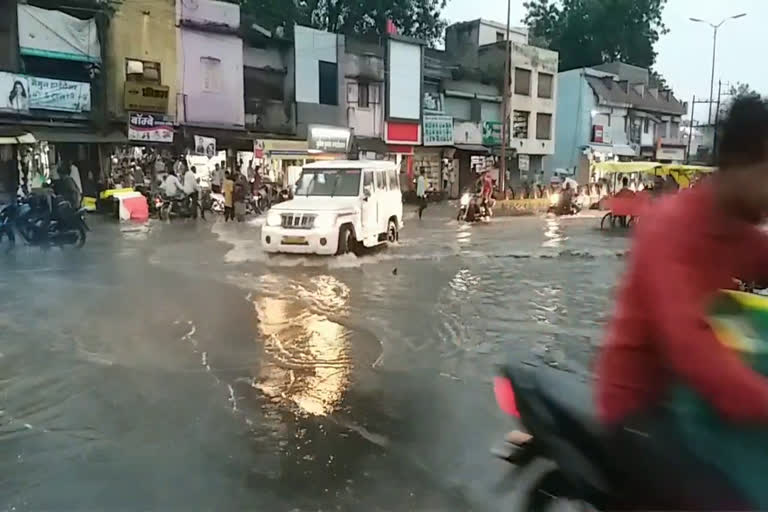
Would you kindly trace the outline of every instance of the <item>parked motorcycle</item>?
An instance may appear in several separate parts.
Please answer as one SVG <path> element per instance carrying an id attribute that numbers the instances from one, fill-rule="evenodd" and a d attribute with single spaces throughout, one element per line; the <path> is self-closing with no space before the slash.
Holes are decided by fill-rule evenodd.
<path id="1" fill-rule="evenodd" d="M 17 233 L 27 244 L 43 246 L 51 245 L 62 246 L 70 245 L 80 248 L 85 244 L 89 228 L 85 220 L 86 209 L 82 208 L 76 210 L 65 200 L 59 196 L 53 196 L 49 207 L 48 198 L 40 196 L 22 199 L 13 204 L 8 205 L 0 211 L 0 242 L 6 245 L 7 251 L 15 247 Z"/>
<path id="2" fill-rule="evenodd" d="M 201 190 L 200 195 L 200 209 L 204 212 L 216 214 L 223 214 L 224 212 L 225 199 L 223 194 L 215 192 L 208 188 L 206 188 Z"/>

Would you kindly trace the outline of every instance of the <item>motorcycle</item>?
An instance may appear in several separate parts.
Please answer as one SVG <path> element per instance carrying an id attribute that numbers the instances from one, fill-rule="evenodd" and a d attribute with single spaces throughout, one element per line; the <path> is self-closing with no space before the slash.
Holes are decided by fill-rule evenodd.
<path id="1" fill-rule="evenodd" d="M 457 221 L 478 222 L 482 221 L 486 222 L 489 221 L 492 216 L 492 208 L 482 204 L 482 198 L 477 195 L 472 195 L 469 193 L 464 193 L 460 199 L 459 204 L 459 210 L 457 216 Z"/>
<path id="2" fill-rule="evenodd" d="M 169 220 L 172 218 L 194 218 L 198 205 L 193 205 L 189 197 L 185 196 L 179 196 L 171 198 L 159 195 L 156 199 L 156 206 L 158 209 L 160 220 Z M 204 210 L 201 210 L 204 219 Z M 159 199 L 160 204 L 157 203 Z"/>
<path id="3" fill-rule="evenodd" d="M 575 201 L 570 201 L 570 204 L 564 201 L 560 193 L 555 193 L 550 196 L 550 206 L 547 210 L 547 214 L 553 214 L 559 216 L 576 215 L 582 210 Z"/>
<path id="4" fill-rule="evenodd" d="M 51 198 L 51 210 L 49 219 L 46 223 L 46 214 L 42 211 L 49 208 L 47 199 L 42 197 L 22 199 L 13 204 L 8 205 L 0 211 L 0 242 L 7 240 L 7 251 L 15 247 L 17 232 L 27 244 L 43 246 L 51 245 L 62 246 L 70 245 L 80 248 L 85 244 L 87 236 L 86 232 L 90 230 L 85 220 L 86 208 L 75 210 L 70 203 L 59 196 L 55 196 Z"/>
<path id="5" fill-rule="evenodd" d="M 210 189 L 206 188 L 201 191 L 200 204 L 201 211 L 217 214 L 224 214 L 225 199 L 223 194 L 214 192 Z"/>
<path id="6" fill-rule="evenodd" d="M 515 367 L 504 367 L 494 381 L 494 390 L 497 403 L 502 411 L 518 419 L 531 437 L 521 432 L 514 432 L 513 443 L 508 439 L 501 448 L 494 450 L 495 455 L 521 469 L 530 467 L 537 458 L 548 462 L 546 471 L 535 479 L 523 492 L 523 510 L 536 511 L 549 509 L 559 502 L 580 502 L 598 510 L 620 509 L 621 505 L 614 495 L 615 484 L 612 480 L 611 458 L 607 452 L 601 427 L 591 405 L 592 401 L 589 385 L 573 374 L 547 367 L 541 367 L 525 363 Z"/>

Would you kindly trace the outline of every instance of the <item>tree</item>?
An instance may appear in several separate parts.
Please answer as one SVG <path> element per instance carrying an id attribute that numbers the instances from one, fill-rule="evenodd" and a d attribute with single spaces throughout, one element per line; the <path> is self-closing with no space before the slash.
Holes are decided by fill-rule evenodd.
<path id="1" fill-rule="evenodd" d="M 667 0 L 531 0 L 523 4 L 527 10 L 524 21 L 530 28 L 531 42 L 560 52 L 560 70 L 586 67 L 615 60 L 650 69 L 655 62 L 657 54 L 654 47 L 661 35 L 668 32 L 662 21 L 662 12 Z"/>
<path id="2" fill-rule="evenodd" d="M 382 35 L 386 33 L 387 21 L 391 19 L 400 34 L 426 40 L 432 47 L 441 40 L 446 24 L 441 17 L 441 13 L 448 0 L 256 0 L 241 0 L 242 9 L 245 14 L 258 16 L 259 24 L 271 29 L 283 24 L 287 32 L 291 31 L 294 24 L 308 25 L 318 29 L 350 35 Z"/>

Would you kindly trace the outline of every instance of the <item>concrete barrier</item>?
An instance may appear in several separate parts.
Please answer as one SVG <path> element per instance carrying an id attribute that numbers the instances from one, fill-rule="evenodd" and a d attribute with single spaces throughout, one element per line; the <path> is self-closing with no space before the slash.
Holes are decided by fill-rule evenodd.
<path id="1" fill-rule="evenodd" d="M 518 199 L 514 200 L 497 200 L 494 209 L 494 216 L 515 216 L 536 215 L 541 214 L 546 212 L 550 205 L 549 199 Z"/>

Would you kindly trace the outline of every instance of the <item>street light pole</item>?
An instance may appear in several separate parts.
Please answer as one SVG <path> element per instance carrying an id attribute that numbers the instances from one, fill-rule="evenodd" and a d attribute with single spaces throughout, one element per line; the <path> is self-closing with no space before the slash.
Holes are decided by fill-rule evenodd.
<path id="1" fill-rule="evenodd" d="M 502 126 L 501 157 L 499 181 L 500 192 L 504 195 L 506 189 L 505 185 L 507 165 L 507 141 L 509 138 L 509 117 L 508 112 L 509 108 L 509 104 L 511 72 L 510 59 L 511 59 L 510 36 L 511 4 L 511 0 L 507 0 L 507 16 L 505 46 L 505 60 L 503 86 L 502 111 Z"/>
<path id="2" fill-rule="evenodd" d="M 688 18 L 693 22 L 706 24 L 713 28 L 713 41 L 712 64 L 710 87 L 710 93 L 708 115 L 707 124 L 711 124 L 712 120 L 712 116 L 711 112 L 714 101 L 714 80 L 716 57 L 717 36 L 718 30 L 726 21 L 743 17 L 747 15 L 745 12 L 737 15 L 728 17 L 721 20 L 717 25 L 698 18 Z"/>
<path id="3" fill-rule="evenodd" d="M 713 100 L 714 86 L 714 79 L 716 58 L 716 54 L 717 34 L 719 25 L 714 27 L 713 41 L 712 64 L 711 74 L 710 93 L 710 100 L 708 112 L 708 117 L 707 124 L 711 123 L 712 116 L 711 113 Z"/>

